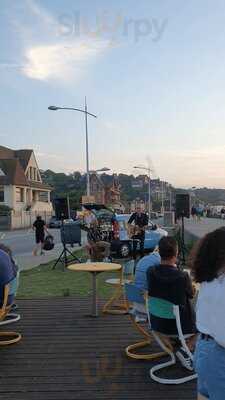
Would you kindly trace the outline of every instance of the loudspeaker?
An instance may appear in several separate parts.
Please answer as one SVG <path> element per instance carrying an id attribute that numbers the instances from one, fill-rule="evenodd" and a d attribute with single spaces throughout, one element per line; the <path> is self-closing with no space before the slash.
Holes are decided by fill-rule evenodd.
<path id="1" fill-rule="evenodd" d="M 63 224 L 61 227 L 61 239 L 62 243 L 66 245 L 67 244 L 74 245 L 72 244 L 78 243 L 81 247 L 81 230 L 80 223 L 76 221 L 75 222 L 67 223 Z"/>
<path id="2" fill-rule="evenodd" d="M 69 217 L 68 203 L 68 199 L 66 198 L 56 198 L 54 201 L 55 214 L 57 219 L 57 220 L 68 219 Z"/>
<path id="3" fill-rule="evenodd" d="M 176 218 L 184 217 L 189 218 L 190 216 L 190 198 L 189 194 L 176 194 L 176 204 L 175 202 L 176 208 Z"/>

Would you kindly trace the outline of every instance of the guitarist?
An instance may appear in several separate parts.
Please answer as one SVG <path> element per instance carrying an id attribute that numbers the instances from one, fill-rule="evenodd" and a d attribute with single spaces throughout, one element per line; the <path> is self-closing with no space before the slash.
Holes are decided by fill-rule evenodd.
<path id="1" fill-rule="evenodd" d="M 145 234 L 145 230 L 148 225 L 148 217 L 146 213 L 142 211 L 141 207 L 137 205 L 136 211 L 131 216 L 128 221 L 128 226 L 132 227 L 131 226 L 131 225 L 134 221 L 135 230 L 134 235 L 133 233 L 132 239 L 139 239 L 140 241 L 140 249 L 141 257 L 145 256 L 144 255 L 144 246 Z M 134 240 L 133 243 L 133 258 L 136 259 L 137 241 L 138 240 Z"/>

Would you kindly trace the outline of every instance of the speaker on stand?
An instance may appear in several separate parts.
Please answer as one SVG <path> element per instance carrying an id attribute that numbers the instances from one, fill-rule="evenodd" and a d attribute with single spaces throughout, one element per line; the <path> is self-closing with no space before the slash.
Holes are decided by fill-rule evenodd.
<path id="1" fill-rule="evenodd" d="M 186 265 L 186 250 L 187 250 L 185 245 L 184 234 L 185 227 L 184 222 L 184 218 L 190 218 L 190 198 L 189 194 L 184 193 L 186 194 L 176 194 L 175 211 L 176 216 L 176 220 L 181 220 L 181 226 L 179 232 L 179 239 L 178 243 L 179 249 L 179 254 L 180 266 L 183 267 Z"/>
<path id="2" fill-rule="evenodd" d="M 64 223 L 65 219 L 69 219 L 70 214 L 68 198 L 58 198 L 54 200 L 54 205 L 56 218 L 61 221 L 61 239 L 66 237 L 65 236 L 65 225 Z M 67 248 L 66 243 L 66 239 L 62 240 L 63 248 L 63 249 L 60 255 L 54 264 L 52 268 L 53 269 L 55 269 L 58 263 L 60 262 L 63 264 L 64 268 L 65 269 L 69 263 L 68 256 L 68 255 L 72 257 L 73 260 L 78 262 L 79 263 L 82 261 L 77 257 Z"/>

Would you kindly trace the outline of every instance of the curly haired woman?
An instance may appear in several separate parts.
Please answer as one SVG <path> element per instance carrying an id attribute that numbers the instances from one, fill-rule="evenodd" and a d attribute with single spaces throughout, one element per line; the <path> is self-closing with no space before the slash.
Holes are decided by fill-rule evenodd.
<path id="1" fill-rule="evenodd" d="M 195 368 L 198 375 L 198 399 L 220 400 L 225 399 L 225 228 L 221 228 L 207 234 L 198 244 L 192 253 L 191 264 L 192 273 L 195 280 L 200 286 L 197 304 L 197 328 L 200 333 L 195 352 Z"/>

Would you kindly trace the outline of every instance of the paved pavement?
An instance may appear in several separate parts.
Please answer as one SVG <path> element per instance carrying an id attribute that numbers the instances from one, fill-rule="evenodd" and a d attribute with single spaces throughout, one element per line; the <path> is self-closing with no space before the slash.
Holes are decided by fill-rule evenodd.
<path id="1" fill-rule="evenodd" d="M 4 232 L 0 232 L 0 242 L 4 242 L 3 243 L 11 248 L 15 256 L 31 253 L 35 244 L 35 235 L 33 230 L 31 229 L 25 229 L 27 230 L 10 231 Z M 54 229 L 49 230 L 49 231 L 54 237 L 55 244 L 61 243 L 60 242 L 60 230 Z"/>
<path id="2" fill-rule="evenodd" d="M 49 262 L 58 258 L 63 247 L 62 246 L 60 236 L 60 230 L 55 229 L 51 229 L 50 233 L 54 236 L 55 246 L 53 250 L 48 252 L 41 256 L 33 256 L 32 253 L 35 243 L 35 239 L 33 229 L 24 230 L 5 232 L 0 232 L 0 241 L 11 248 L 16 259 L 22 270 L 29 269 Z M 73 248 L 67 247 L 73 251 L 81 249 L 77 244 Z M 82 245 L 85 241 L 85 232 L 82 232 Z"/>
<path id="3" fill-rule="evenodd" d="M 193 219 L 185 219 L 185 230 L 188 234 L 192 236 L 193 240 L 195 238 L 199 239 L 209 232 L 221 227 L 225 227 L 225 220 L 220 219 L 208 218 L 203 218 L 199 221 L 193 221 Z"/>

